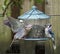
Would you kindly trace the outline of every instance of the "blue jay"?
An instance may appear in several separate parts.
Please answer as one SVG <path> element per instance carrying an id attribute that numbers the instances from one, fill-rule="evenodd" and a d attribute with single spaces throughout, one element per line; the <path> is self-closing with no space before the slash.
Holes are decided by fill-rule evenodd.
<path id="1" fill-rule="evenodd" d="M 53 48 L 56 49 L 55 40 L 54 33 L 52 31 L 52 25 L 48 25 L 47 27 L 46 25 L 45 31 L 45 35 L 50 38 L 52 39 L 53 43 Z"/>
<path id="2" fill-rule="evenodd" d="M 45 29 L 45 33 L 46 37 L 50 37 L 51 39 L 51 34 L 49 32 L 49 26 L 46 26 Z"/>

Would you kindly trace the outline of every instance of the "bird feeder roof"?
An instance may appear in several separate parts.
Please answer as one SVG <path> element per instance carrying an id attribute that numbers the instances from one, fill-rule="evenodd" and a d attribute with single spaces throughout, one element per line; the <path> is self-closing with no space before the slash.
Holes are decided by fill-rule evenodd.
<path id="1" fill-rule="evenodd" d="M 51 17 L 47 15 L 41 11 L 38 10 L 36 6 L 32 6 L 32 9 L 23 14 L 24 15 L 18 16 L 18 19 L 49 19 Z"/>

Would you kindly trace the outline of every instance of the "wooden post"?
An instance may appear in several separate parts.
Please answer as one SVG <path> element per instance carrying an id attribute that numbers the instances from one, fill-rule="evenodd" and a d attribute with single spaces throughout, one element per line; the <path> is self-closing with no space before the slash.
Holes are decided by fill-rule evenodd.
<path id="1" fill-rule="evenodd" d="M 17 18 L 20 14 L 20 6 L 19 8 L 20 4 L 19 6 L 17 5 L 18 3 L 17 1 L 17 4 L 16 4 L 11 5 L 11 16 L 15 18 Z M 10 1 L 15 2 L 13 0 Z M 19 2 L 20 2 L 20 1 L 19 0 Z"/>
<path id="2" fill-rule="evenodd" d="M 40 3 L 34 2 L 34 5 L 37 6 L 38 9 L 44 12 L 45 12 L 45 0 L 42 1 L 44 2 Z"/>

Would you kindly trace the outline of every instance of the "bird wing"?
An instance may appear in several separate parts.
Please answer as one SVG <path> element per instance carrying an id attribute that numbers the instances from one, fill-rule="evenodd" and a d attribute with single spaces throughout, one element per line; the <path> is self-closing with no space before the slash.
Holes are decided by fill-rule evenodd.
<path id="1" fill-rule="evenodd" d="M 20 28 L 18 32 L 14 35 L 14 39 L 21 39 L 23 37 L 27 36 L 27 34 L 31 31 L 32 25 L 28 24 L 30 25 L 26 25 L 26 28 L 22 27 L 24 28 Z"/>
<path id="2" fill-rule="evenodd" d="M 17 32 L 22 26 L 22 22 L 21 24 L 19 20 L 12 17 L 8 17 L 9 22 L 11 26 L 11 28 L 13 32 Z"/>
<path id="3" fill-rule="evenodd" d="M 14 35 L 14 39 L 20 39 L 26 35 L 27 33 L 25 29 L 23 28 L 21 29 Z"/>

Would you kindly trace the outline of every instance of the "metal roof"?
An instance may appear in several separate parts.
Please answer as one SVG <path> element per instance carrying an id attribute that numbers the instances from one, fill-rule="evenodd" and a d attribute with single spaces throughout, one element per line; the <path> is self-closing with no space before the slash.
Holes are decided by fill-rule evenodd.
<path id="1" fill-rule="evenodd" d="M 38 10 L 36 6 L 32 6 L 32 9 L 23 14 L 24 15 L 18 16 L 18 19 L 47 19 L 51 17 L 47 15 L 41 11 Z"/>

